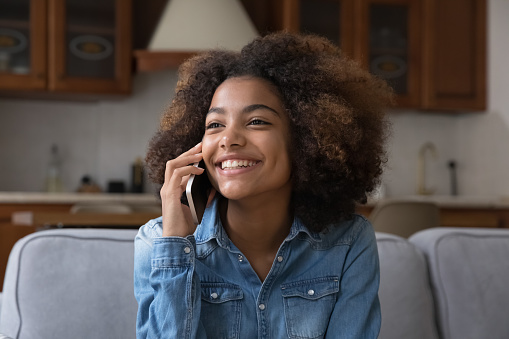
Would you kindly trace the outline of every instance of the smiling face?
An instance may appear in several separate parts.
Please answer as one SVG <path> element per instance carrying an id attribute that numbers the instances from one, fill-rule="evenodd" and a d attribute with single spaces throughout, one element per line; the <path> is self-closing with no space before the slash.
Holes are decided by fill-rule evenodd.
<path id="1" fill-rule="evenodd" d="M 225 197 L 231 200 L 238 200 L 255 197 L 265 199 L 289 197 L 291 192 L 291 163 L 289 155 L 289 121 L 275 87 L 267 81 L 259 78 L 247 77 L 228 78 L 217 88 L 212 99 L 205 123 L 206 129 L 203 139 L 202 150 L 204 159 L 210 180 L 215 188 Z"/>

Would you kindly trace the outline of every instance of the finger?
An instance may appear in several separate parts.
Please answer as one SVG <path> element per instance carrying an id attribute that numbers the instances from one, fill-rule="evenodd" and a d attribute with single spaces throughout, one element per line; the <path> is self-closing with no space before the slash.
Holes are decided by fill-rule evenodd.
<path id="1" fill-rule="evenodd" d="M 203 173 L 204 169 L 193 166 L 185 166 L 174 170 L 173 174 L 168 183 L 169 183 L 169 188 L 171 189 L 175 189 L 180 188 L 180 192 L 182 193 L 183 192 L 182 188 L 183 186 L 185 190 L 185 186 L 186 185 L 182 186 L 183 178 L 187 176 L 188 178 L 191 174 L 198 175 L 199 175 Z"/>
<path id="2" fill-rule="evenodd" d="M 174 171 L 178 168 L 189 166 L 191 164 L 197 163 L 203 159 L 203 157 L 202 153 L 197 153 L 199 154 L 186 155 L 182 155 L 174 159 L 167 161 L 166 165 L 165 174 L 165 182 L 169 181 L 170 180 L 172 176 Z"/>
<path id="3" fill-rule="evenodd" d="M 182 185 L 182 182 L 186 180 L 185 177 L 188 179 L 191 174 L 199 175 L 199 174 L 203 173 L 204 169 L 191 166 L 186 166 L 177 169 L 173 171 L 173 175 L 166 180 L 163 185 L 160 192 L 161 197 L 165 197 L 169 198 L 173 196 L 178 197 L 182 194 L 185 189 L 185 185 Z"/>
<path id="4" fill-rule="evenodd" d="M 202 149 L 202 142 L 200 142 L 192 148 L 187 151 L 182 153 L 181 155 L 189 155 L 199 153 L 201 153 Z"/>
<path id="5" fill-rule="evenodd" d="M 184 190 L 190 178 L 190 175 L 187 175 L 183 177 L 182 176 L 181 186 Z"/>

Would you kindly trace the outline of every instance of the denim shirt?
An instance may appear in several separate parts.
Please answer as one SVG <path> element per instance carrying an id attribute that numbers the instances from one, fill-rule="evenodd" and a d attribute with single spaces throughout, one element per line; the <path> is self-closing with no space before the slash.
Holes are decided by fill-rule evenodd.
<path id="1" fill-rule="evenodd" d="M 309 231 L 297 217 L 294 221 L 289 234 L 280 247 L 266 279 L 262 282 L 243 255 L 229 239 L 221 223 L 215 199 L 205 212 L 204 218 L 194 234 L 186 237 L 162 237 L 162 217 L 152 220 L 140 228 L 135 240 L 134 291 L 139 306 L 137 317 L 137 338 L 248 338 L 377 338 L 381 321 L 380 307 L 378 298 L 379 276 L 378 254 L 374 232 L 366 218 L 356 215 L 350 220 L 330 227 L 319 233 Z"/>

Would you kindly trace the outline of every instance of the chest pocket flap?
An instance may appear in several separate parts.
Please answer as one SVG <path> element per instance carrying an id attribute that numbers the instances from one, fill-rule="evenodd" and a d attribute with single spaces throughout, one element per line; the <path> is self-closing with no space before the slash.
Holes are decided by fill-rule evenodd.
<path id="1" fill-rule="evenodd" d="M 306 338 L 323 338 L 327 328 L 329 320 L 333 311 L 339 289 L 339 278 L 336 276 L 330 276 L 292 282 L 281 285 L 286 323 L 287 333 L 289 338 L 297 338 L 301 339 Z"/>
<path id="2" fill-rule="evenodd" d="M 211 283 L 205 282 L 201 282 L 201 300 L 202 298 L 200 320 L 204 327 L 208 338 L 221 338 L 236 339 L 240 338 L 240 330 L 243 293 L 241 288 L 237 285 L 223 282 L 217 282 Z"/>
<path id="3" fill-rule="evenodd" d="M 243 294 L 242 290 L 239 286 L 227 283 L 207 283 L 201 282 L 201 296 L 202 300 L 215 304 L 222 303 L 229 301 L 239 300 L 243 299 Z"/>
<path id="4" fill-rule="evenodd" d="M 324 277 L 284 284 L 281 286 L 282 292 L 283 297 L 299 297 L 304 298 L 310 300 L 316 300 L 330 294 L 337 293 L 339 290 L 339 278 L 334 276 L 335 277 Z"/>

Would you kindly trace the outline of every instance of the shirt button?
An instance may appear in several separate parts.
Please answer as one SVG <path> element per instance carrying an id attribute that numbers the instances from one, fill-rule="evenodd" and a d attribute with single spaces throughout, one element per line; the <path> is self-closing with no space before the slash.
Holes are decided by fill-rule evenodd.
<path id="1" fill-rule="evenodd" d="M 259 304 L 259 306 L 258 306 L 261 311 L 262 309 L 262 311 L 266 309 L 264 308 L 266 308 L 264 304 Z"/>
<path id="2" fill-rule="evenodd" d="M 313 296 L 315 293 L 315 291 L 311 289 L 307 292 L 309 296 Z"/>
<path id="3" fill-rule="evenodd" d="M 282 262 L 284 258 L 282 256 L 278 256 L 277 259 L 278 262 Z"/>
<path id="4" fill-rule="evenodd" d="M 192 251 L 191 250 L 189 247 L 185 247 L 184 250 L 185 253 L 188 254 Z"/>
<path id="5" fill-rule="evenodd" d="M 213 299 L 217 299 L 218 298 L 218 294 L 214 292 L 211 294 L 211 298 Z"/>
<path id="6" fill-rule="evenodd" d="M 238 255 L 238 260 L 239 262 L 243 262 L 243 256 L 242 255 Z"/>

